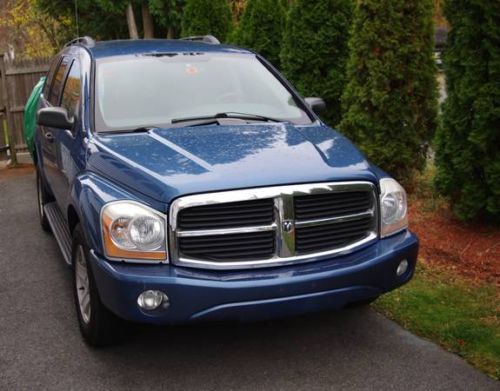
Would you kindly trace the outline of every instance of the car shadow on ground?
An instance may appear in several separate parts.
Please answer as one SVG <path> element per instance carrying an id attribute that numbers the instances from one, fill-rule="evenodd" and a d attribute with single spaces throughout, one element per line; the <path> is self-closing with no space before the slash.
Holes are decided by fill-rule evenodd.
<path id="1" fill-rule="evenodd" d="M 232 356 L 238 362 L 244 354 L 244 361 L 263 364 L 267 361 L 272 362 L 302 360 L 304 352 L 317 356 L 325 355 L 329 360 L 332 356 L 355 355 L 355 351 L 368 351 L 387 338 L 380 339 L 381 334 L 385 334 L 384 326 L 378 323 L 387 321 L 368 307 L 309 314 L 300 316 L 249 323 L 243 323 L 234 321 L 222 322 L 208 322 L 184 325 L 160 326 L 133 324 L 126 338 L 121 344 L 92 350 L 105 356 L 118 356 L 123 360 L 132 362 L 136 360 L 138 355 L 152 363 L 158 360 L 175 360 L 179 352 L 192 364 L 206 362 L 216 363 L 224 357 L 225 365 L 232 363 L 228 358 Z M 131 351 L 135 353 L 126 358 Z"/>
<path id="2" fill-rule="evenodd" d="M 326 331 L 330 329 L 342 330 L 349 328 L 351 332 L 355 330 L 357 321 L 365 315 L 371 316 L 369 307 L 363 308 L 345 309 L 263 321 L 253 322 L 224 321 L 218 322 L 203 322 L 191 324 L 166 326 L 142 325 L 136 324 L 132 325 L 128 338 L 124 345 L 134 345 L 139 344 L 143 346 L 151 345 L 152 349 L 155 345 L 182 346 L 193 343 L 199 347 L 206 345 L 229 346 L 237 347 L 245 345 L 254 346 L 264 342 L 268 348 L 270 344 L 290 343 L 290 342 L 310 344 Z"/>
<path id="3" fill-rule="evenodd" d="M 379 348 L 380 342 L 387 343 L 387 338 L 379 338 L 387 332 L 382 325 L 377 325 L 380 316 L 367 307 L 311 314 L 296 317 L 249 323 L 219 322 L 169 326 L 134 325 L 132 334 L 120 345 L 97 349 L 89 348 L 95 358 L 102 362 L 120 363 L 124 367 L 144 368 L 152 378 L 161 378 L 162 374 L 174 372 L 197 379 L 196 387 L 205 382 L 212 385 L 238 385 L 231 382 L 236 379 L 243 384 L 258 384 L 260 388 L 278 384 L 282 387 L 311 384 L 329 372 L 332 379 L 345 376 L 359 371 L 358 364 L 367 358 L 371 363 L 371 369 L 376 370 L 378 358 L 369 354 Z M 187 385 L 190 380 L 182 379 Z"/>

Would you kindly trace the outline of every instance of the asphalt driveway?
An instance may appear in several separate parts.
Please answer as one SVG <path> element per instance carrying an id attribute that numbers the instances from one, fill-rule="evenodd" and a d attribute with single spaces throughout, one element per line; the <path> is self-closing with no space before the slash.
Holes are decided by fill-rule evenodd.
<path id="1" fill-rule="evenodd" d="M 17 170 L 0 170 L 0 390 L 37 389 L 66 390 L 135 389 L 201 389 L 252 389 L 334 389 L 457 390 L 500 390 L 500 384 L 478 372 L 458 357 L 448 353 L 431 343 L 416 337 L 370 309 L 350 310 L 254 324 L 216 324 L 179 327 L 141 327 L 128 342 L 120 346 L 97 350 L 87 347 L 80 339 L 71 296 L 70 271 L 63 261 L 54 238 L 38 227 L 35 197 L 35 178 L 32 170 Z"/>

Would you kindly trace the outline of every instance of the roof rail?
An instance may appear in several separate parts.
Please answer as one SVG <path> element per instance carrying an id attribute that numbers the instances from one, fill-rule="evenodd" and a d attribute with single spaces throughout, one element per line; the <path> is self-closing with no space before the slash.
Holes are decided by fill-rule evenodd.
<path id="1" fill-rule="evenodd" d="M 201 42 L 209 44 L 213 44 L 215 45 L 220 44 L 220 42 L 215 36 L 211 35 L 201 35 L 197 36 L 192 36 L 180 38 L 180 40 L 190 41 L 197 42 Z"/>
<path id="2" fill-rule="evenodd" d="M 89 36 L 82 36 L 84 37 L 79 37 L 72 40 L 67 43 L 66 43 L 64 47 L 72 46 L 73 45 L 80 44 L 87 47 L 91 47 L 95 45 L 95 41 Z"/>

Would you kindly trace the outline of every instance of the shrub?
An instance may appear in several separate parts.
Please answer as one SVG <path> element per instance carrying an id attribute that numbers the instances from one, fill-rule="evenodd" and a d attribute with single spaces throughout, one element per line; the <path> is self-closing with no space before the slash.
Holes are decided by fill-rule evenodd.
<path id="1" fill-rule="evenodd" d="M 347 43 L 351 21 L 353 4 L 352 0 L 295 0 L 289 7 L 288 17 L 285 29 L 281 54 L 281 66 L 285 74 L 304 96 L 321 96 L 327 104 L 327 110 L 323 116 L 326 122 L 332 125 L 337 123 L 340 118 L 340 96 L 343 90 L 348 49 Z"/>
<path id="2" fill-rule="evenodd" d="M 451 26 L 444 61 L 448 96 L 443 107 L 443 120 L 435 139 L 437 172 L 436 182 L 438 190 L 449 197 L 456 215 L 462 219 L 470 219 L 482 217 L 493 218 L 500 222 L 500 2 L 487 0 L 468 1 L 460 0 L 448 0 L 445 4 L 445 15 Z"/>
<path id="3" fill-rule="evenodd" d="M 285 21 L 285 11 L 281 3 L 274 0 L 248 0 L 244 10 L 238 27 L 235 32 L 234 38 L 234 42 L 238 45 L 249 48 L 259 53 L 279 68 L 279 58 Z"/>
<path id="4" fill-rule="evenodd" d="M 182 22 L 182 35 L 185 36 L 212 34 L 222 41 L 225 40 L 232 26 L 232 18 L 231 9 L 227 0 L 187 0 L 183 11 Z"/>
<path id="5" fill-rule="evenodd" d="M 339 129 L 357 143 L 369 159 L 403 182 L 407 182 L 415 170 L 421 170 L 425 163 L 427 145 L 435 132 L 437 111 L 436 69 L 433 53 L 433 7 L 432 0 L 360 0 L 356 7 L 351 38 L 349 43 L 351 51 L 347 73 L 348 82 L 342 97 L 343 117 Z"/>

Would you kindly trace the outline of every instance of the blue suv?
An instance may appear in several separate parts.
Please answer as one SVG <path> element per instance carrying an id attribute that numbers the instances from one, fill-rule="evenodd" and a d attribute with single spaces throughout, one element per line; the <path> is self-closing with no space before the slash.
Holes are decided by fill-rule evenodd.
<path id="1" fill-rule="evenodd" d="M 76 311 L 83 337 L 90 345 L 101 345 L 116 341 L 124 329 L 124 320 L 160 324 L 171 324 L 222 319 L 257 320 L 367 303 L 409 281 L 415 268 L 419 240 L 408 231 L 406 194 L 401 185 L 367 160 L 349 140 L 323 123 L 316 113 L 326 106 L 320 98 L 302 98 L 275 68 L 261 56 L 248 50 L 220 44 L 213 36 L 205 36 L 174 40 L 151 40 L 95 42 L 86 36 L 68 43 L 52 62 L 40 100 L 35 140 L 39 215 L 42 228 L 54 234 L 64 258 L 73 270 Z"/>

